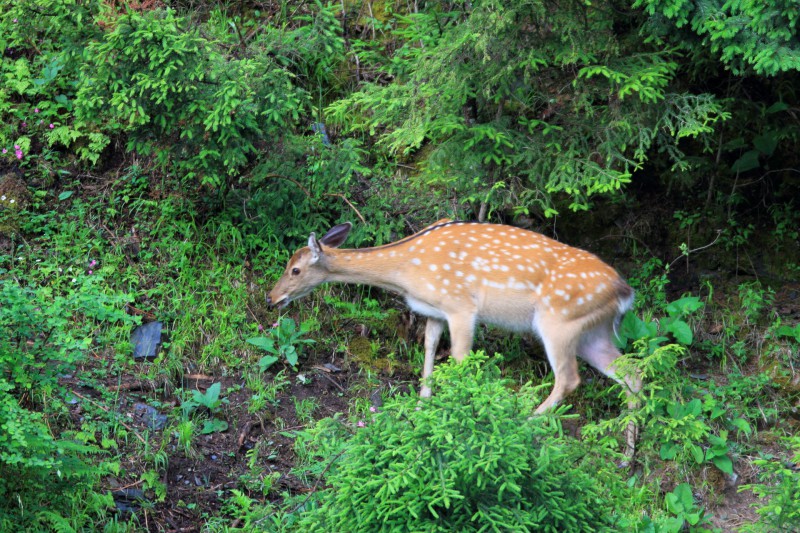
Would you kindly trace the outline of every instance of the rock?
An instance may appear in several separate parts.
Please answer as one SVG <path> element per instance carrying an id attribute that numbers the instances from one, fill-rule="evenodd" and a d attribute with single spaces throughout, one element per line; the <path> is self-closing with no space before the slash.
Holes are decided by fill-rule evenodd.
<path id="1" fill-rule="evenodd" d="M 153 322 L 137 327 L 133 332 L 131 336 L 131 341 L 134 346 L 133 357 L 135 361 L 141 361 L 152 360 L 156 357 L 161 344 L 161 335 L 163 326 L 161 322 Z"/>
<path id="2" fill-rule="evenodd" d="M 158 431 L 162 429 L 166 426 L 168 419 L 166 415 L 160 413 L 154 408 L 146 404 L 140 403 L 135 403 L 133 406 L 134 412 L 136 417 L 144 422 L 149 430 Z"/>

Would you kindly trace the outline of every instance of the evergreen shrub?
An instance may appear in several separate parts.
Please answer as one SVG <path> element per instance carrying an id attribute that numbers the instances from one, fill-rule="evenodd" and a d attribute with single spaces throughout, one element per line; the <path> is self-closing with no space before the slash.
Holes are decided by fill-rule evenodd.
<path id="1" fill-rule="evenodd" d="M 326 468 L 326 489 L 318 494 L 318 505 L 307 512 L 300 523 L 300 531 L 496 531 L 585 532 L 614 530 L 622 483 L 595 461 L 602 454 L 590 453 L 582 443 L 563 435 L 558 414 L 530 417 L 536 405 L 534 388 L 526 386 L 515 393 L 501 377 L 497 358 L 490 358 L 479 352 L 460 364 L 444 364 L 432 375 L 433 397 L 422 401 L 413 393 L 389 400 L 369 421 L 357 424 L 354 433 L 346 432 L 338 420 L 321 421 L 313 437 Z"/>

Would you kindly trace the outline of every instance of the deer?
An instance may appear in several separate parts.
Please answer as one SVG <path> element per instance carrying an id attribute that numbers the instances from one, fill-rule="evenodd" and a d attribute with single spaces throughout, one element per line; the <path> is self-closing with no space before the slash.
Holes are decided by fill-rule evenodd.
<path id="1" fill-rule="evenodd" d="M 436 352 L 446 323 L 450 333 L 452 357 L 459 363 L 471 352 L 477 324 L 489 324 L 511 332 L 524 333 L 533 332 L 541 341 L 554 376 L 554 385 L 549 395 L 536 409 L 534 414 L 541 414 L 557 405 L 579 386 L 578 357 L 625 388 L 630 409 L 636 406 L 635 394 L 642 388 L 639 375 L 619 375 L 614 361 L 621 355 L 613 341 L 620 317 L 632 307 L 634 291 L 613 268 L 591 253 L 562 243 L 538 233 L 507 225 L 442 219 L 412 235 L 382 246 L 357 249 L 340 249 L 353 226 L 348 222 L 334 226 L 320 240 L 311 232 L 307 245 L 294 253 L 280 278 L 265 300 L 269 305 L 283 308 L 326 282 L 362 284 L 378 287 L 399 294 L 413 312 L 426 317 L 423 368 L 419 395 L 425 399 L 432 394 L 427 378 L 433 373 Z M 638 428 L 632 423 L 628 428 L 626 454 L 633 455 Z"/>

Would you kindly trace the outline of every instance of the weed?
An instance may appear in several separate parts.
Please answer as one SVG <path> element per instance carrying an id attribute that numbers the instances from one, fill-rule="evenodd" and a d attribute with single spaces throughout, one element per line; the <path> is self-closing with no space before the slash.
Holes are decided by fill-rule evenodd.
<path id="1" fill-rule="evenodd" d="M 314 419 L 313 415 L 319 406 L 319 402 L 314 398 L 307 398 L 299 400 L 295 397 L 294 403 L 297 421 L 302 424 L 307 424 L 312 423 Z"/>
<path id="2" fill-rule="evenodd" d="M 293 368 L 297 367 L 299 357 L 303 346 L 315 343 L 314 339 L 306 339 L 302 337 L 310 331 L 309 323 L 302 323 L 299 329 L 293 319 L 284 317 L 280 319 L 266 335 L 247 339 L 247 342 L 270 353 L 259 360 L 259 367 L 263 372 L 275 363 L 282 359 L 289 363 Z"/>

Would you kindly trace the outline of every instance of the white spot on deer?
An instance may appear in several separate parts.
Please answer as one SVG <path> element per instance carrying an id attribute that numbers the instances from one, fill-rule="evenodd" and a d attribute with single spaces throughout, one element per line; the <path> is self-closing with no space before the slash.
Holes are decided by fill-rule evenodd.
<path id="1" fill-rule="evenodd" d="M 467 276 L 466 275 L 465 281 L 470 283 L 476 280 L 476 276 L 475 276 L 471 274 Z"/>
<path id="2" fill-rule="evenodd" d="M 450 284 L 450 280 L 445 278 L 445 279 L 442 280 L 444 285 L 448 285 Z"/>
<path id="3" fill-rule="evenodd" d="M 509 267 L 506 265 L 501 265 L 500 268 L 500 270 L 504 272 L 508 272 L 509 271 Z"/>
<path id="4" fill-rule="evenodd" d="M 591 294 L 587 294 L 586 296 L 586 300 L 588 301 L 592 301 L 593 299 L 593 295 Z"/>
<path id="5" fill-rule="evenodd" d="M 449 264 L 443 264 L 442 267 L 444 270 L 449 271 L 451 268 Z"/>
<path id="6" fill-rule="evenodd" d="M 410 246 L 409 248 L 409 252 L 411 252 L 415 251 L 416 247 L 417 246 Z"/>
<path id="7" fill-rule="evenodd" d="M 435 286 L 429 283 L 428 282 L 427 287 L 430 291 L 434 291 L 436 290 Z"/>
<path id="8" fill-rule="evenodd" d="M 607 286 L 606 285 L 605 283 L 601 283 L 596 287 L 595 291 L 596 293 L 600 293 L 605 290 Z"/>
<path id="9" fill-rule="evenodd" d="M 432 264 L 428 266 L 431 271 L 436 271 L 437 269 L 437 265 L 433 264 Z"/>
<path id="10" fill-rule="evenodd" d="M 584 303 L 585 302 L 583 297 L 578 297 L 576 302 L 578 306 L 579 305 L 583 305 Z"/>
<path id="11" fill-rule="evenodd" d="M 421 259 L 417 258 L 412 258 L 410 262 L 415 265 L 420 265 L 421 263 Z"/>

